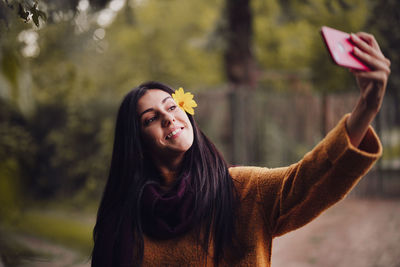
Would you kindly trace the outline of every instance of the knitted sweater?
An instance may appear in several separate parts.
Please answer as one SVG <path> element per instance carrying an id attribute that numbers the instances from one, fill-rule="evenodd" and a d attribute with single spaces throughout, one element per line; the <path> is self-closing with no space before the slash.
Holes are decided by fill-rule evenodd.
<path id="1" fill-rule="evenodd" d="M 242 254 L 224 258 L 220 266 L 270 266 L 272 245 L 273 238 L 298 228 L 308 223 L 329 207 L 344 197 L 369 169 L 382 153 L 380 141 L 371 126 L 358 149 L 351 144 L 345 128 L 346 115 L 338 124 L 316 147 L 297 163 L 287 167 L 273 169 L 254 167 L 233 167 L 229 169 L 240 197 L 240 203 L 237 214 L 237 239 L 241 245 Z M 205 266 L 204 262 L 200 261 L 201 249 L 196 245 L 195 233 L 189 232 L 184 235 L 173 239 L 165 240 L 155 240 L 144 236 L 144 266 Z M 208 255 L 206 266 L 213 266 L 212 256 Z M 212 245 L 209 253 L 212 254 Z"/>

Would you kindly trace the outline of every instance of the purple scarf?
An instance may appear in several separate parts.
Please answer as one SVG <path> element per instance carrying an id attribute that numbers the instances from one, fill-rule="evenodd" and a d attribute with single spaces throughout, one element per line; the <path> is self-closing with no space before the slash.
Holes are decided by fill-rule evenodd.
<path id="1" fill-rule="evenodd" d="M 142 197 L 142 226 L 144 231 L 148 236 L 159 239 L 167 239 L 175 237 L 186 232 L 193 226 L 194 194 L 189 188 L 188 184 L 189 176 L 184 176 L 179 183 L 172 189 L 166 192 L 161 189 L 158 184 L 150 184 L 145 186 Z"/>

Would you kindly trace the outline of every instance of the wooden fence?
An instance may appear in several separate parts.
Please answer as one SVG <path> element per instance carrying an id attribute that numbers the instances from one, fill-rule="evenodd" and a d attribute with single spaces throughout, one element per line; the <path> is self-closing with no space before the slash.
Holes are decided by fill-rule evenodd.
<path id="1" fill-rule="evenodd" d="M 351 112 L 358 96 L 355 92 L 351 93 L 331 94 L 324 96 L 320 94 L 306 93 L 275 93 L 262 88 L 251 90 L 241 90 L 231 91 L 226 88 L 199 93 L 196 97 L 199 104 L 196 119 L 201 128 L 217 146 L 223 154 L 228 163 L 235 165 L 253 165 L 271 167 L 285 166 L 297 161 L 320 141 L 328 130 L 332 129 L 344 114 Z M 400 127 L 394 124 L 394 106 L 387 97 L 374 126 L 381 138 L 384 148 L 384 156 L 357 188 L 355 194 L 362 195 L 381 194 L 389 196 L 400 196 Z"/>

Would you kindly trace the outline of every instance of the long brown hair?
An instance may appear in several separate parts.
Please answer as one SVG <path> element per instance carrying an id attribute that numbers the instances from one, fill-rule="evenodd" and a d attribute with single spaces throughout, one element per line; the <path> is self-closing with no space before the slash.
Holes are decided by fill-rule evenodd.
<path id="1" fill-rule="evenodd" d="M 168 85 L 157 82 L 147 82 L 130 91 L 125 97 L 119 109 L 115 130 L 114 145 L 109 175 L 98 211 L 96 224 L 93 231 L 94 245 L 92 253 L 92 266 L 121 266 L 121 254 L 127 251 L 131 254 L 129 258 L 134 265 L 140 266 L 143 260 L 144 244 L 141 216 L 141 197 L 144 186 L 148 183 L 151 172 L 147 162 L 140 136 L 140 127 L 136 107 L 139 99 L 150 89 L 160 89 L 172 95 L 173 91 Z M 188 114 L 194 133 L 194 141 L 192 147 L 185 153 L 184 172 L 190 174 L 191 180 L 191 187 L 195 193 L 194 203 L 195 217 L 201 227 L 203 235 L 202 239 L 197 237 L 206 254 L 209 247 L 209 239 L 214 241 L 214 262 L 216 266 L 224 256 L 226 250 L 232 246 L 235 233 L 235 214 L 237 198 L 235 188 L 226 163 L 220 153 L 208 138 L 201 132 L 192 115 Z"/>

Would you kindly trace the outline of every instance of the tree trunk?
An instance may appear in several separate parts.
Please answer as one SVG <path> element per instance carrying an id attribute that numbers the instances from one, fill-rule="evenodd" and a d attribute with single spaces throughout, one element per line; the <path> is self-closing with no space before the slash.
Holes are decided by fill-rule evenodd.
<path id="1" fill-rule="evenodd" d="M 227 40 L 227 48 L 224 55 L 226 75 L 230 83 L 236 86 L 254 86 L 256 83 L 256 70 L 252 50 L 252 38 L 253 34 L 252 23 L 252 14 L 250 6 L 250 0 L 226 0 L 227 20 L 227 32 L 226 36 Z"/>
<path id="2" fill-rule="evenodd" d="M 252 14 L 250 4 L 250 0 L 226 0 L 226 16 L 227 20 L 226 37 L 226 43 L 227 47 L 224 55 L 225 73 L 231 88 L 230 102 L 231 128 L 232 157 L 231 159 L 233 164 L 244 164 L 249 163 L 249 155 L 248 151 L 251 146 L 249 129 L 251 129 L 251 121 L 245 119 L 249 111 L 248 94 L 249 89 L 255 86 L 256 82 L 256 69 L 252 51 L 252 38 L 253 34 L 252 25 Z"/>

